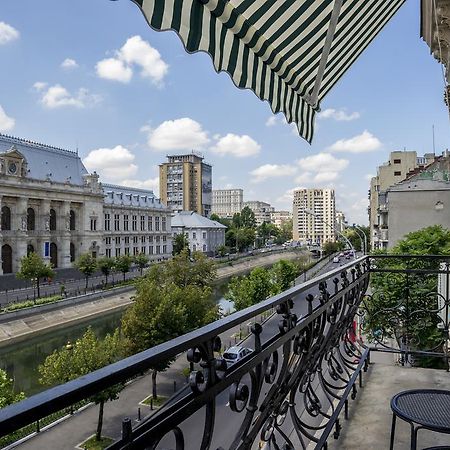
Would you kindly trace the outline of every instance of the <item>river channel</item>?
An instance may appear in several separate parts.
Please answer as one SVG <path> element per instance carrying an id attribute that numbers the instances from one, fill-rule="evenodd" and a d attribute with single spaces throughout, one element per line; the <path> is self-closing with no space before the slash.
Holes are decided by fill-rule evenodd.
<path id="1" fill-rule="evenodd" d="M 114 332 L 115 328 L 120 327 L 122 312 L 113 313 L 92 319 L 67 328 L 52 331 L 48 333 L 37 335 L 29 340 L 8 346 L 0 349 L 0 368 L 5 369 L 10 377 L 14 379 L 16 391 L 23 391 L 28 397 L 45 389 L 39 382 L 38 366 L 44 362 L 45 358 L 55 350 L 60 348 L 65 345 L 68 341 L 74 341 L 81 337 L 89 325 L 100 339 L 107 335 L 106 334 Z M 221 281 L 216 287 L 214 293 L 214 297 L 224 312 L 230 312 L 233 305 L 223 297 L 230 279 L 221 280 Z"/>

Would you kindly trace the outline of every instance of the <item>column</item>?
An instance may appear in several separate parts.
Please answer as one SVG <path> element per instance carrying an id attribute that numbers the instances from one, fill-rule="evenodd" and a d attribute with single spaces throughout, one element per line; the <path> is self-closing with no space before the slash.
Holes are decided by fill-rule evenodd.
<path id="1" fill-rule="evenodd" d="M 59 267 L 64 268 L 71 267 L 70 256 L 70 242 L 71 238 L 70 227 L 70 201 L 64 201 L 61 208 L 60 221 L 59 219 L 60 225 L 58 228 L 61 237 L 59 243 Z"/>
<path id="2" fill-rule="evenodd" d="M 36 222 L 36 228 L 39 233 L 38 246 L 39 248 L 35 250 L 39 256 L 43 259 L 45 263 L 49 263 L 50 261 L 50 200 L 41 200 Z"/>
<path id="3" fill-rule="evenodd" d="M 17 272 L 20 268 L 20 261 L 27 253 L 27 217 L 28 199 L 24 197 L 20 197 L 17 201 L 17 207 L 15 212 L 13 215 L 14 217 L 12 229 L 16 232 L 16 252 L 13 248 L 13 272 Z"/>

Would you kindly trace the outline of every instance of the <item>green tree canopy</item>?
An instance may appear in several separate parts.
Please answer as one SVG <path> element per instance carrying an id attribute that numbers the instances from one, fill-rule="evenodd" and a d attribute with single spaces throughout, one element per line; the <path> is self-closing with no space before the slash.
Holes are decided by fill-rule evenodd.
<path id="1" fill-rule="evenodd" d="M 31 252 L 30 254 L 21 258 L 20 266 L 20 270 L 16 273 L 16 277 L 20 279 L 34 280 L 36 281 L 37 293 L 38 297 L 40 297 L 40 282 L 41 278 L 48 277 L 54 278 L 55 274 L 50 265 L 45 263 L 35 252 Z"/>
<path id="2" fill-rule="evenodd" d="M 87 290 L 88 284 L 88 280 L 91 275 L 97 270 L 97 260 L 93 257 L 91 253 L 85 253 L 81 254 L 75 262 L 74 265 L 80 272 L 84 274 L 86 282 L 85 286 Z"/>
<path id="3" fill-rule="evenodd" d="M 240 219 L 241 227 L 246 228 L 256 228 L 256 220 L 254 212 L 247 206 L 245 206 L 241 211 L 240 215 Z"/>
<path id="4" fill-rule="evenodd" d="M 120 359 L 123 355 L 123 343 L 120 338 L 119 330 L 117 329 L 114 334 L 108 334 L 103 340 L 99 340 L 90 326 L 83 336 L 72 345 L 68 345 L 59 350 L 56 350 L 46 358 L 43 364 L 38 367 L 39 372 L 41 377 L 40 382 L 45 385 L 50 386 L 66 382 L 84 375 L 110 364 Z M 99 412 L 96 435 L 96 439 L 100 441 L 102 429 L 104 406 L 105 402 L 116 399 L 125 385 L 121 383 L 104 390 L 94 395 L 91 400 L 99 405 Z"/>
<path id="5" fill-rule="evenodd" d="M 174 256 L 179 254 L 185 250 L 189 253 L 190 253 L 189 246 L 189 241 L 187 236 L 183 233 L 178 233 L 180 234 L 175 234 L 173 239 L 172 242 L 172 255 Z"/>
<path id="6" fill-rule="evenodd" d="M 220 223 L 225 226 L 229 229 L 233 226 L 232 223 L 232 219 L 224 218 L 220 217 L 216 214 L 212 213 L 214 214 L 211 214 L 210 219 L 219 223 Z"/>
<path id="7" fill-rule="evenodd" d="M 9 405 L 20 401 L 25 398 L 25 394 L 22 392 L 16 393 L 14 390 L 14 384 L 13 379 L 9 378 L 6 372 L 2 369 L 0 369 L 0 408 L 3 408 Z"/>
<path id="8" fill-rule="evenodd" d="M 327 241 L 323 246 L 323 251 L 325 255 L 330 255 L 339 251 L 343 248 L 343 244 L 340 242 L 335 242 Z"/>
<path id="9" fill-rule="evenodd" d="M 280 293 L 290 288 L 300 272 L 298 265 L 292 262 L 284 260 L 280 260 L 273 265 L 270 271 L 273 278 L 274 283 L 278 288 Z"/>
<path id="10" fill-rule="evenodd" d="M 115 262 L 115 267 L 118 271 L 122 272 L 124 282 L 126 279 L 126 275 L 130 270 L 133 260 L 133 258 L 129 255 L 128 256 L 127 254 L 116 257 Z"/>
<path id="11" fill-rule="evenodd" d="M 147 255 L 143 253 L 139 253 L 134 257 L 134 261 L 138 267 L 139 267 L 141 276 L 142 276 L 143 270 L 148 265 L 149 259 Z"/>
<path id="12" fill-rule="evenodd" d="M 292 219 L 289 219 L 284 222 L 281 225 L 279 229 L 279 233 L 275 240 L 276 244 L 282 244 L 293 239 L 292 238 L 293 223 Z"/>
<path id="13" fill-rule="evenodd" d="M 109 283 L 108 282 L 108 277 L 114 268 L 115 266 L 115 262 L 113 258 L 108 257 L 104 257 L 97 260 L 97 267 L 102 273 L 105 277 L 105 284 Z"/>
<path id="14" fill-rule="evenodd" d="M 268 240 L 272 237 L 276 238 L 279 234 L 280 233 L 280 229 L 278 227 L 271 223 L 267 222 L 263 222 L 260 226 L 257 227 L 257 232 L 258 236 L 262 239 L 262 244 L 265 245 Z"/>

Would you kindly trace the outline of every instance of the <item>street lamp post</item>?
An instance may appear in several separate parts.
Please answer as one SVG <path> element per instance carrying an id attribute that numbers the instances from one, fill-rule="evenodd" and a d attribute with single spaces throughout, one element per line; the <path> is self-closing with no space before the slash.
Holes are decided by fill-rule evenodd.
<path id="1" fill-rule="evenodd" d="M 326 225 L 333 231 L 344 239 L 349 246 L 351 248 L 354 259 L 356 259 L 356 253 L 354 248 L 349 239 L 344 235 L 340 232 L 338 231 L 334 228 L 327 222 L 317 214 L 314 212 L 308 209 L 304 208 L 303 211 L 306 213 L 311 215 L 320 220 Z"/>
<path id="2" fill-rule="evenodd" d="M 364 249 L 363 251 L 364 255 L 368 252 L 368 248 L 367 237 L 366 233 L 359 227 L 355 224 L 353 224 L 353 228 L 356 230 L 358 230 L 362 233 L 364 241 Z"/>

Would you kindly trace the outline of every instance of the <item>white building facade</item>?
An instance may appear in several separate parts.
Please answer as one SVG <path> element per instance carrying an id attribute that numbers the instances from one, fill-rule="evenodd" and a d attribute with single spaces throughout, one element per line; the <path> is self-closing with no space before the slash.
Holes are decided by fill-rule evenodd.
<path id="1" fill-rule="evenodd" d="M 171 222 L 173 235 L 184 233 L 188 239 L 189 243 L 189 247 L 192 252 L 199 251 L 204 253 L 210 256 L 214 255 L 219 247 L 225 245 L 225 236 L 226 226 L 191 211 L 183 211 L 174 215 Z"/>
<path id="2" fill-rule="evenodd" d="M 280 227 L 285 223 L 292 219 L 292 213 L 289 211 L 283 211 L 279 210 L 281 211 L 273 211 L 270 213 L 271 223 L 272 223 L 278 227 Z"/>
<path id="3" fill-rule="evenodd" d="M 247 207 L 251 209 L 255 215 L 256 225 L 259 226 L 264 222 L 271 223 L 271 215 L 276 209 L 268 203 L 260 201 L 248 201 L 244 203 L 244 207 Z"/>
<path id="4" fill-rule="evenodd" d="M 108 203 L 108 199 L 104 197 L 105 189 L 99 181 L 97 173 L 89 174 L 77 153 L 55 147 L 0 134 L 0 208 L 1 214 L 0 227 L 0 275 L 19 271 L 21 258 L 31 252 L 35 252 L 57 269 L 72 267 L 73 263 L 81 254 L 89 252 L 95 257 L 103 256 L 108 253 L 115 257 L 115 248 L 108 238 L 113 236 L 113 229 L 105 230 L 106 218 L 109 213 L 111 228 L 117 209 L 123 216 L 128 209 L 131 230 L 132 216 L 143 208 L 128 204 L 125 198 L 122 204 Z M 170 211 L 155 200 L 148 209 L 154 217 L 166 217 L 166 231 L 160 231 L 160 251 L 162 256 L 171 254 Z M 121 245 L 126 252 L 123 240 L 127 237 L 125 231 L 121 228 Z M 146 191 L 147 197 L 154 193 Z M 122 192 L 128 192 L 126 188 L 122 187 Z M 165 244 L 166 253 L 162 253 Z M 166 240 L 163 245 L 164 235 Z"/>
<path id="5" fill-rule="evenodd" d="M 220 217 L 227 218 L 232 218 L 234 214 L 241 212 L 243 205 L 243 189 L 221 189 L 219 190 L 212 190 L 212 213 L 216 214 Z"/>
<path id="6" fill-rule="evenodd" d="M 335 193 L 334 189 L 309 188 L 311 189 L 300 189 L 294 191 L 293 208 L 293 239 L 304 244 L 315 244 L 322 245 L 326 242 L 334 242 L 336 232 L 335 225 L 336 221 L 335 200 Z"/>

